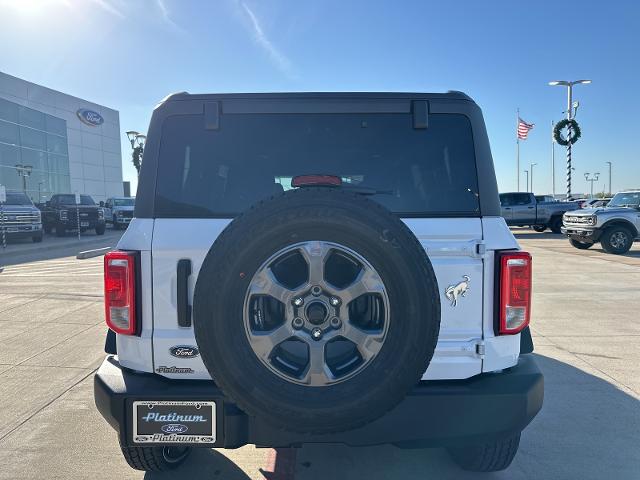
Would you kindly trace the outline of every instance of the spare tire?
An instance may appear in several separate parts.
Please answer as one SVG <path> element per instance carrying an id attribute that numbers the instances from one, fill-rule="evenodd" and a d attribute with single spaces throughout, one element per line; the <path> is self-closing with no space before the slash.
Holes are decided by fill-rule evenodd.
<path id="1" fill-rule="evenodd" d="M 194 331 L 202 359 L 215 382 L 243 411 L 284 430 L 314 433 L 328 433 L 356 428 L 379 417 L 399 403 L 420 379 L 430 362 L 439 336 L 440 302 L 435 272 L 421 244 L 401 220 L 377 203 L 342 189 L 318 187 L 293 190 L 259 203 L 230 223 L 209 249 L 199 272 L 194 295 Z"/>

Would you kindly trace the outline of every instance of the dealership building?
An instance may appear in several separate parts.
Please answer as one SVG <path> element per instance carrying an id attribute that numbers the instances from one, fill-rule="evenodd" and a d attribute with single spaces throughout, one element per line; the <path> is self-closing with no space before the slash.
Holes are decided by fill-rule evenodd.
<path id="1" fill-rule="evenodd" d="M 115 196 L 123 196 L 122 160 L 121 153 L 119 115 L 116 110 L 44 87 L 0 72 L 0 184 L 11 190 L 23 190 L 36 202 L 43 202 L 56 193 L 82 193 L 91 195 L 96 202 Z"/>

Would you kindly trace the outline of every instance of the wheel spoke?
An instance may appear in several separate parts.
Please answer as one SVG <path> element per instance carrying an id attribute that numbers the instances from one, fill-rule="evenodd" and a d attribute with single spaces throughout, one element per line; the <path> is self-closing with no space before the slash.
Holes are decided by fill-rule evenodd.
<path id="1" fill-rule="evenodd" d="M 287 305 L 292 298 L 295 292 L 292 291 L 281 285 L 275 277 L 270 268 L 265 268 L 257 273 L 250 286 L 250 294 L 257 295 L 268 295 L 278 300 Z"/>
<path id="2" fill-rule="evenodd" d="M 382 281 L 378 274 L 373 270 L 364 266 L 356 280 L 350 285 L 339 291 L 339 295 L 345 305 L 364 294 L 371 293 L 378 293 L 382 294 L 384 291 L 384 286 Z"/>
<path id="3" fill-rule="evenodd" d="M 309 349 L 309 360 L 307 369 L 301 381 L 306 384 L 313 386 L 318 386 L 327 384 L 333 381 L 334 377 L 325 362 L 324 342 L 315 342 L 311 343 L 308 343 Z"/>
<path id="4" fill-rule="evenodd" d="M 367 361 L 377 354 L 382 347 L 384 336 L 382 332 L 367 332 L 355 326 L 348 321 L 344 323 L 344 327 L 341 335 L 356 345 L 364 361 Z"/>
<path id="5" fill-rule="evenodd" d="M 250 332 L 249 339 L 254 351 L 257 355 L 265 360 L 268 360 L 274 348 L 278 345 L 294 335 L 294 334 L 289 325 L 286 323 L 281 326 L 269 332 Z"/>
<path id="6" fill-rule="evenodd" d="M 324 283 L 324 265 L 327 257 L 330 251 L 330 247 L 323 242 L 315 241 L 306 243 L 300 248 L 300 252 L 309 266 L 309 283 L 312 285 L 320 285 Z"/>

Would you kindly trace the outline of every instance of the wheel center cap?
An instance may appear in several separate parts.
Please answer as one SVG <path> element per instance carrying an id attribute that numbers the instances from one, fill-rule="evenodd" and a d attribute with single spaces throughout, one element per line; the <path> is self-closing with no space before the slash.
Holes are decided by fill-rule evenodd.
<path id="1" fill-rule="evenodd" d="M 306 314 L 308 321 L 314 325 L 318 325 L 322 324 L 325 320 L 328 312 L 327 309 L 323 303 L 316 301 L 309 304 L 306 310 Z"/>

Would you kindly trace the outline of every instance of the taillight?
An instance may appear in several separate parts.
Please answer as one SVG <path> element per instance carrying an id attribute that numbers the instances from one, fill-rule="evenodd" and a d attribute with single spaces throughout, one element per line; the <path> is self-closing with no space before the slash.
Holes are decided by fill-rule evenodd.
<path id="1" fill-rule="evenodd" d="M 516 334 L 528 326 L 530 320 L 532 277 L 532 261 L 531 256 L 528 252 L 515 251 L 511 252 L 502 252 L 498 254 L 500 268 L 499 273 L 500 277 L 499 322 L 499 335 Z"/>
<path id="2" fill-rule="evenodd" d="M 104 286 L 106 321 L 108 327 L 116 333 L 127 335 L 136 335 L 136 326 L 135 281 L 136 276 L 135 267 L 135 254 L 121 251 L 113 251 L 106 254 L 104 258 Z"/>

